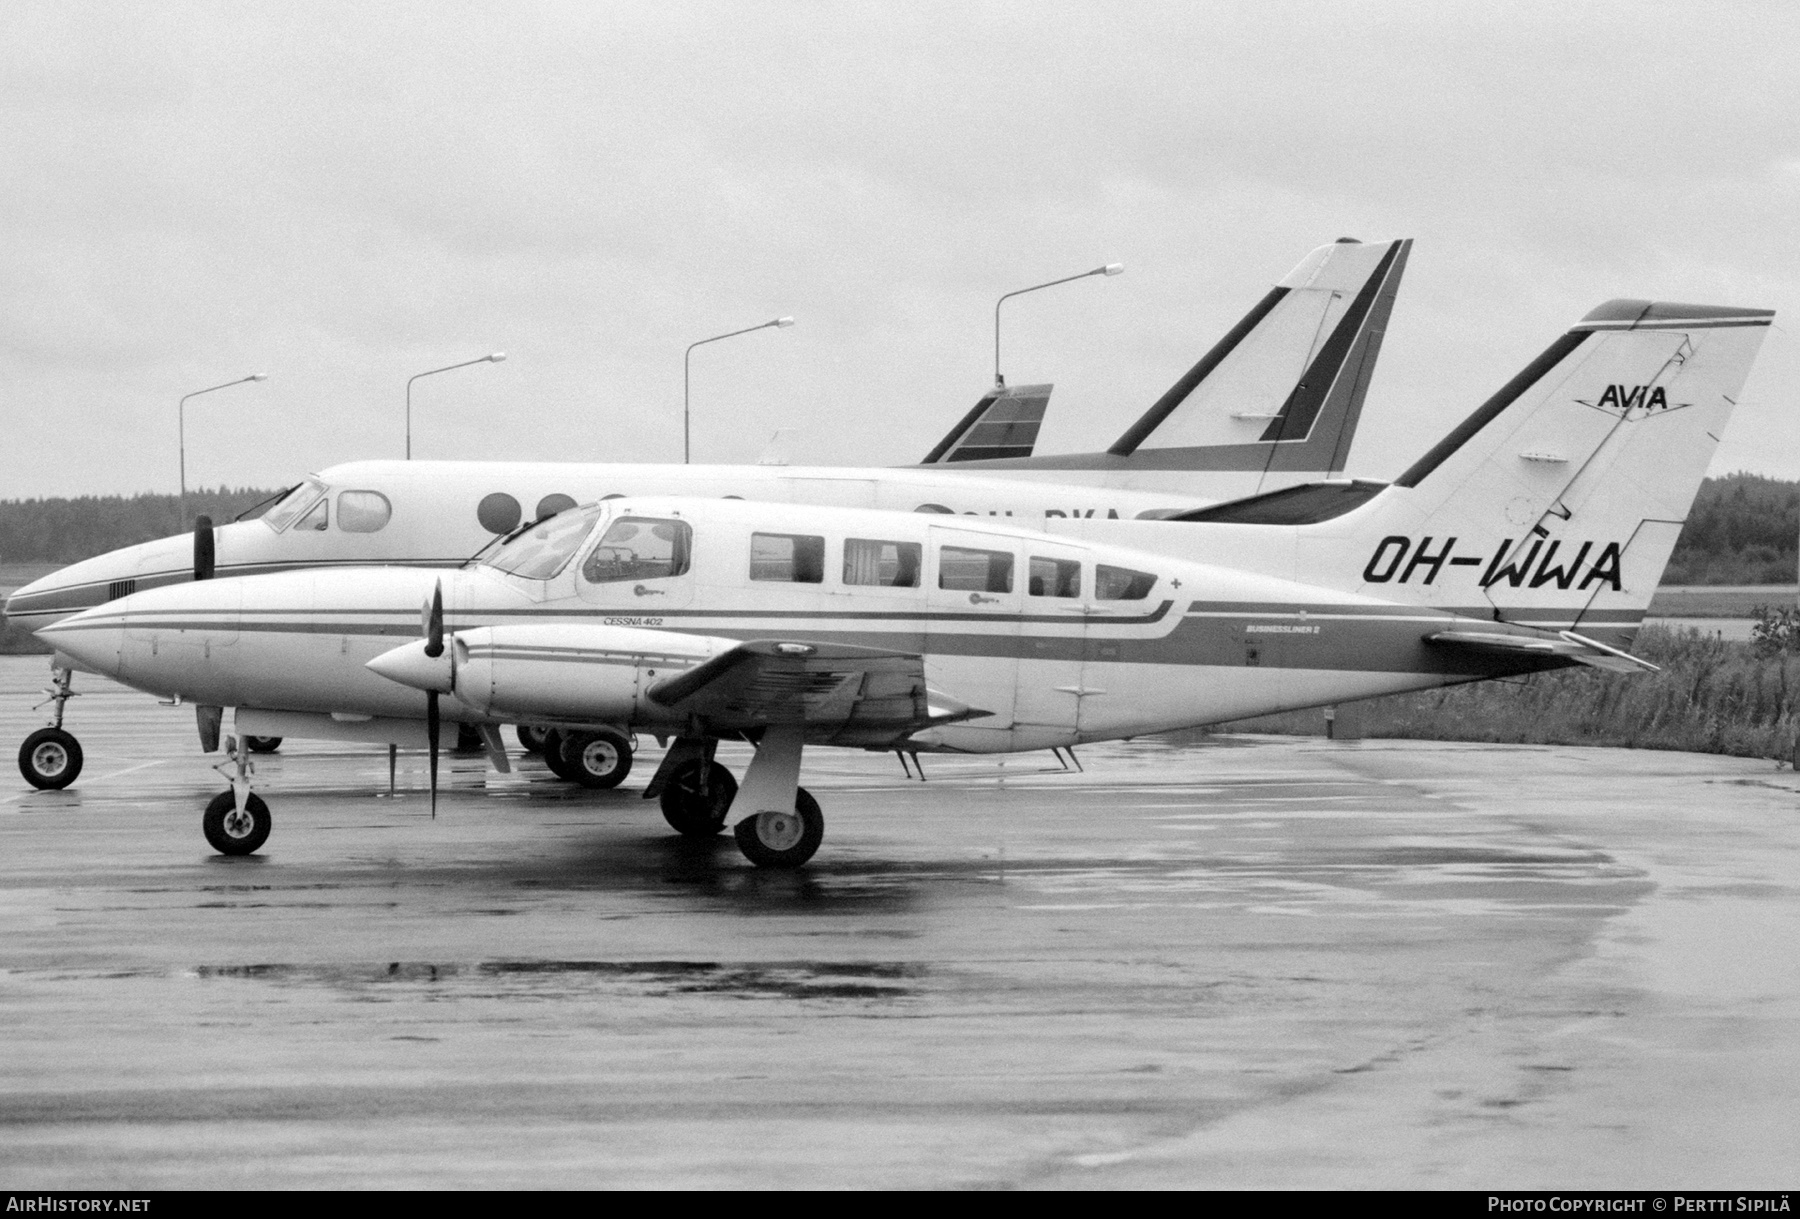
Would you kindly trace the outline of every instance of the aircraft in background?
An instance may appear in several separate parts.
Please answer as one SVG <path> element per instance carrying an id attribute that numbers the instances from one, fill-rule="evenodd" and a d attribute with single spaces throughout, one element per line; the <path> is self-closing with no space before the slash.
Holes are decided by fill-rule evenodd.
<path id="1" fill-rule="evenodd" d="M 453 571 L 324 569 L 168 586 L 82 612 L 38 632 L 84 666 L 156 695 L 233 709 L 239 737 L 313 717 L 379 741 L 427 745 L 434 793 L 441 720 L 479 724 L 500 766 L 499 723 L 545 723 L 614 740 L 638 730 L 675 738 L 649 788 L 677 832 L 710 837 L 737 807 L 736 841 L 756 865 L 789 868 L 809 860 L 824 836 L 820 806 L 798 783 L 805 746 L 833 745 L 897 752 L 1005 753 L 1147 734 L 1286 710 L 1579 664 L 1625 671 L 1655 668 L 1628 651 L 1773 314 L 1763 310 L 1613 300 L 1590 313 L 1389 485 L 1321 484 L 1272 492 L 1188 521 L 1073 520 L 1035 531 L 995 519 L 658 497 L 598 501 L 523 530 L 468 567 Z M 234 747 L 232 786 L 207 806 L 204 833 L 226 855 L 257 850 L 273 825 L 265 802 L 251 791 L 246 751 Z M 740 785 L 712 756 L 721 739 L 749 739 L 758 749 Z"/>
<path id="2" fill-rule="evenodd" d="M 261 517 L 131 547 L 71 565 L 14 592 L 5 605 L 8 618 L 33 631 L 68 614 L 130 594 L 189 580 L 345 564 L 451 568 L 520 525 L 607 496 L 669 494 L 1008 518 L 1031 526 L 1076 516 L 1159 517 L 1342 470 L 1412 242 L 1408 239 L 1366 244 L 1344 239 L 1311 252 L 1104 454 L 1054 480 L 1017 464 L 1033 451 L 1051 387 L 1023 386 L 990 390 L 919 466 L 898 468 L 378 461 L 333 466 L 294 487 Z M 60 788 L 74 781 L 83 765 L 80 744 L 63 726 L 72 666 L 53 656 L 52 721 L 21 744 L 19 770 L 34 787 Z M 547 760 L 566 777 L 604 782 L 587 764 L 618 761 L 527 733 L 525 743 L 548 747 Z M 1144 440 L 1174 433 L 1181 444 L 1154 449 Z M 1128 441 L 1143 452 L 1116 453 Z"/>

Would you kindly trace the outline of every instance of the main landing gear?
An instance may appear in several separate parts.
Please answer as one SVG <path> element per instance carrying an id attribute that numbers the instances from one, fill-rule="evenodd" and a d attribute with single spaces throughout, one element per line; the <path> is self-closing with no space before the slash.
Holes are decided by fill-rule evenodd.
<path id="1" fill-rule="evenodd" d="M 53 685 L 44 691 L 48 698 L 37 706 L 54 705 L 51 724 L 28 735 L 19 749 L 18 762 L 22 776 L 34 787 L 45 790 L 57 790 L 69 786 L 80 774 L 84 760 L 81 746 L 74 736 L 62 729 L 66 702 L 74 696 L 71 670 L 52 666 Z"/>
<path id="2" fill-rule="evenodd" d="M 634 754 L 630 738 L 616 729 L 603 728 L 589 731 L 543 730 L 542 755 L 547 766 L 559 777 L 592 789 L 605 789 L 618 786 L 631 772 Z M 522 744 L 526 739 L 526 728 L 520 727 L 519 734 Z"/>
<path id="3" fill-rule="evenodd" d="M 729 810 L 734 806 L 749 812 L 733 829 L 740 851 L 759 868 L 794 869 L 809 861 L 823 841 L 824 821 L 818 802 L 797 781 L 804 735 L 798 728 L 773 727 L 765 731 L 741 788 L 724 767 L 711 759 L 713 742 L 692 738 L 678 738 L 647 794 L 658 794 L 664 818 L 681 835 L 697 838 L 713 838 L 724 828 Z"/>

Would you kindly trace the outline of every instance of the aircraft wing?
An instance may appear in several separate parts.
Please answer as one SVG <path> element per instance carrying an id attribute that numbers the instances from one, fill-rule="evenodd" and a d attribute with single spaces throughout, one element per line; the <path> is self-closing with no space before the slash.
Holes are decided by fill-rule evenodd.
<path id="1" fill-rule="evenodd" d="M 782 640 L 759 640 L 741 643 L 684 672 L 660 680 L 647 690 L 648 699 L 675 712 L 697 716 L 713 728 L 742 730 L 778 725 L 799 725 L 836 743 L 880 743 L 927 726 L 988 715 L 928 688 L 921 655 L 851 645 Z"/>
<path id="2" fill-rule="evenodd" d="M 1572 662 L 1617 672 L 1660 671 L 1659 667 L 1641 658 L 1570 631 L 1561 631 L 1554 637 L 1452 629 L 1427 635 L 1427 643 L 1495 656 L 1526 655 L 1562 658 Z"/>

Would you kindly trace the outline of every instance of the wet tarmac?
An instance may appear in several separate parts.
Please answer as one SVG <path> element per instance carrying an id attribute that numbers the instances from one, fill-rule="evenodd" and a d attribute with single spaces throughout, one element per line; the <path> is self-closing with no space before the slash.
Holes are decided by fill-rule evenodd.
<path id="1" fill-rule="evenodd" d="M 259 857 L 219 858 L 200 838 L 200 807 L 223 784 L 197 753 L 191 713 L 81 677 L 68 722 L 88 752 L 83 779 L 59 794 L 0 777 L 0 1181 L 6 1188 L 891 1186 L 990 1187 L 1280 1186 L 1790 1188 L 1800 1156 L 1800 782 L 1771 763 L 1659 752 L 1237 738 L 1131 742 L 1082 750 L 1086 773 L 1063 773 L 1049 757 L 926 760 L 928 783 L 907 782 L 892 757 L 809 750 L 804 778 L 828 818 L 824 848 L 800 874 L 756 872 L 731 844 L 679 841 L 640 794 L 655 751 L 620 792 L 573 789 L 528 760 L 510 777 L 455 757 L 436 822 L 426 812 L 423 758 L 402 758 L 400 796 L 387 798 L 385 753 L 296 742 L 258 764 L 276 830 Z M 0 722 L 10 751 L 31 727 L 42 658 L 0 658 Z"/>

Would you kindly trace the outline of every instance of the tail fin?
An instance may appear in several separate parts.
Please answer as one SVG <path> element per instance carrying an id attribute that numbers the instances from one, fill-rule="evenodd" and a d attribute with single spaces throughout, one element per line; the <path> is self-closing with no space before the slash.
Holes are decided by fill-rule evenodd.
<path id="1" fill-rule="evenodd" d="M 1629 642 L 1647 607 L 1773 315 L 1765 310 L 1615 300 L 1596 308 L 1378 495 L 1338 517 L 1300 529 L 1298 568 L 1318 583 L 1528 626 L 1574 631 L 1615 644 Z"/>
<path id="2" fill-rule="evenodd" d="M 986 393 L 975 405 L 926 456 L 920 464 L 1031 457 L 1053 388 L 1051 384 L 998 386 Z"/>
<path id="3" fill-rule="evenodd" d="M 1343 470 L 1411 246 L 1410 239 L 1365 244 L 1347 238 L 1312 251 L 1103 453 L 1056 455 L 989 464 L 990 468 L 1104 472 L 1107 485 L 1169 491 L 1182 485 L 1169 475 L 1187 472 L 1229 472 L 1246 476 L 1222 494 L 1245 495 L 1293 481 L 1292 475 L 1325 475 Z M 1209 485 L 1206 498 L 1220 498 L 1221 490 Z"/>

